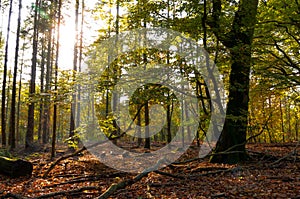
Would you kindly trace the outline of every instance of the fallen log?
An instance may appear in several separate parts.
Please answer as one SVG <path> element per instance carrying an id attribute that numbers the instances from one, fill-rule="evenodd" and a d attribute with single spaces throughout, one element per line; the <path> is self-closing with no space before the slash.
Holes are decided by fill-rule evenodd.
<path id="1" fill-rule="evenodd" d="M 7 175 L 14 178 L 17 177 L 29 175 L 31 175 L 33 170 L 33 166 L 31 162 L 26 161 L 19 159 L 12 159 L 5 157 L 0 156 L 0 173 Z"/>

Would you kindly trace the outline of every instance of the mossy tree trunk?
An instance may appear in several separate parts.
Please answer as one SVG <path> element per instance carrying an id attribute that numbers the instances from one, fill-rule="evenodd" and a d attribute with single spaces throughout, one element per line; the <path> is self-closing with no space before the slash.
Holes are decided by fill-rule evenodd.
<path id="1" fill-rule="evenodd" d="M 33 170 L 33 166 L 30 162 L 18 159 L 19 160 L 16 160 L 0 156 L 0 172 L 11 177 L 18 177 L 22 176 L 31 175 Z"/>
<path id="2" fill-rule="evenodd" d="M 251 50 L 255 24 L 256 26 L 256 19 L 258 0 L 247 0 L 239 1 L 239 6 L 234 18 L 231 29 L 228 33 L 223 32 L 220 19 L 222 5 L 221 0 L 213 0 L 213 11 L 212 18 L 208 19 L 208 23 L 216 36 L 230 51 L 231 59 L 231 67 L 229 83 L 229 97 L 224 127 L 215 150 L 216 155 L 212 156 L 211 162 L 224 163 L 236 163 L 244 160 L 248 157 L 245 149 L 247 128 L 249 93 L 249 84 L 250 70 L 252 63 L 251 54 Z M 217 155 L 217 153 L 226 151 L 227 153 Z"/>

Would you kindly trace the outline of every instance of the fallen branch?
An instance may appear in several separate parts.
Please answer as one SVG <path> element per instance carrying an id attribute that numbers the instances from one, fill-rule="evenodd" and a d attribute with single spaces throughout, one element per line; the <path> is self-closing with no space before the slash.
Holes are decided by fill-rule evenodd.
<path id="1" fill-rule="evenodd" d="M 57 187 L 62 185 L 71 184 L 79 183 L 88 182 L 97 181 L 101 179 L 100 177 L 94 177 L 96 178 L 91 178 L 79 179 L 67 181 L 59 183 L 46 186 L 43 188 L 50 188 Z M 98 184 L 101 185 L 103 184 Z"/>
<path id="2" fill-rule="evenodd" d="M 177 174 L 173 174 L 165 172 L 159 171 L 160 170 L 154 171 L 154 172 L 158 174 L 174 178 L 187 179 L 187 178 L 189 179 L 193 179 L 197 177 L 197 178 L 200 177 L 211 175 L 222 173 L 226 173 L 231 171 L 235 171 L 240 169 L 240 167 L 236 167 L 234 168 L 218 168 L 218 170 L 216 171 L 212 171 L 204 173 L 198 174 L 181 175 Z M 217 168 L 215 167 L 214 167 L 215 169 Z M 197 171 L 193 172 L 194 173 Z"/>
<path id="3" fill-rule="evenodd" d="M 157 170 L 153 172 L 155 173 L 166 176 L 174 178 L 179 178 L 182 179 L 187 177 L 183 175 L 178 175 L 165 172 L 164 172 Z"/>
<path id="4" fill-rule="evenodd" d="M 221 170 L 213 171 L 205 173 L 190 175 L 187 177 L 190 179 L 194 179 L 196 178 L 205 176 L 218 174 L 223 173 L 233 172 L 240 169 L 239 167 L 234 167 L 236 168 L 230 168 L 225 170 Z"/>
<path id="5" fill-rule="evenodd" d="M 218 155 L 234 154 L 235 153 L 245 153 L 242 151 L 228 151 L 238 146 L 239 145 L 240 145 L 242 144 L 238 144 L 238 145 L 236 145 L 222 152 L 215 153 L 211 153 L 205 156 L 206 157 L 198 158 L 200 157 L 191 159 L 185 161 L 179 162 L 175 162 L 169 165 L 168 166 L 172 168 L 172 166 L 177 165 L 177 166 L 182 164 L 191 163 L 189 162 L 199 161 L 211 156 Z"/>
<path id="6" fill-rule="evenodd" d="M 291 143 L 273 143 L 262 145 L 262 146 L 266 148 L 277 147 L 284 147 L 288 148 L 290 147 L 295 148 L 293 147 L 297 146 L 298 142 L 293 142 Z"/>
<path id="7" fill-rule="evenodd" d="M 179 162 L 177 161 L 172 163 L 172 165 L 179 165 L 188 163 L 196 161 L 203 160 L 204 158 L 205 157 L 201 158 L 197 157 L 197 158 L 190 159 L 183 161 Z"/>
<path id="8" fill-rule="evenodd" d="M 144 177 L 148 175 L 149 173 L 158 169 L 158 167 L 166 162 L 165 159 L 160 159 L 154 166 L 144 170 L 144 171 L 136 176 L 132 179 L 123 181 L 116 184 L 117 183 L 113 183 L 102 195 L 97 198 L 100 199 L 105 199 L 111 196 L 112 194 L 121 189 L 123 189 L 137 182 L 143 178 Z"/>
<path id="9" fill-rule="evenodd" d="M 56 165 L 62 161 L 71 157 L 75 156 L 80 153 L 86 150 L 97 146 L 101 144 L 103 144 L 109 141 L 118 139 L 122 137 L 129 131 L 131 127 L 134 122 L 134 121 L 142 108 L 142 106 L 141 106 L 138 111 L 134 118 L 129 125 L 129 127 L 121 134 L 115 137 L 111 137 L 112 135 L 109 136 L 108 139 L 97 143 L 95 143 L 87 147 L 83 146 L 82 148 L 78 150 L 73 153 L 62 156 L 56 160 L 56 161 L 52 163 L 45 173 L 44 172 L 43 178 L 46 178 Z"/>
<path id="10" fill-rule="evenodd" d="M 58 196 L 69 195 L 77 193 L 80 193 L 84 191 L 91 190 L 97 190 L 101 189 L 97 186 L 85 186 L 87 187 L 83 187 L 76 189 L 72 190 L 64 191 L 55 192 L 39 196 L 33 199 L 51 198 L 52 197 Z"/>
<path id="11" fill-rule="evenodd" d="M 18 194 L 16 194 L 8 193 L 0 197 L 0 199 L 7 199 L 5 198 L 13 199 L 11 198 L 16 199 L 28 199 Z"/>
<path id="12" fill-rule="evenodd" d="M 229 168 L 223 167 L 199 167 L 195 169 L 192 169 L 191 172 L 192 173 L 207 172 L 211 171 L 220 170 L 226 170 Z"/>
<path id="13" fill-rule="evenodd" d="M 73 153 L 62 156 L 56 160 L 56 161 L 52 163 L 45 173 L 44 172 L 43 178 L 46 178 L 50 172 L 51 172 L 54 167 L 62 161 L 71 157 L 75 156 L 80 153 L 86 150 L 87 149 L 85 146 L 83 147 L 82 148 L 78 150 Z M 97 144 L 99 144 L 98 142 Z"/>
<path id="14" fill-rule="evenodd" d="M 87 147 L 83 146 L 82 148 L 77 150 L 78 151 L 73 152 L 73 153 L 62 156 L 52 163 L 48 169 L 47 170 L 42 177 L 45 178 L 47 177 L 54 167 L 62 161 L 67 159 L 71 157 L 73 157 L 82 152 L 86 150 L 97 146 L 101 144 L 103 144 L 111 140 L 118 139 L 119 138 L 123 136 L 125 134 L 121 134 L 120 136 L 112 138 L 110 140 L 106 140 L 99 142 L 93 144 Z"/>
<path id="15" fill-rule="evenodd" d="M 111 178 L 118 177 L 126 175 L 127 174 L 123 172 L 119 172 L 117 173 L 107 174 L 92 176 L 88 176 L 78 177 L 73 179 L 69 181 L 61 182 L 62 183 L 52 184 L 44 187 L 47 188 L 55 187 L 63 185 L 68 184 L 80 183 L 90 181 L 96 181 L 100 180 L 104 178 Z"/>
<path id="16" fill-rule="evenodd" d="M 176 183 L 163 183 L 165 184 L 161 183 L 149 183 L 148 186 L 151 187 L 162 187 L 162 188 L 171 186 L 176 187 L 180 186 L 183 184 L 179 182 Z"/>
<path id="17" fill-rule="evenodd" d="M 299 140 L 294 148 L 290 153 L 283 157 L 277 160 L 270 165 L 273 166 L 279 163 L 284 160 L 289 158 L 293 156 L 295 156 L 295 161 L 297 158 L 296 154 L 297 156 L 297 149 L 299 145 L 300 141 Z"/>

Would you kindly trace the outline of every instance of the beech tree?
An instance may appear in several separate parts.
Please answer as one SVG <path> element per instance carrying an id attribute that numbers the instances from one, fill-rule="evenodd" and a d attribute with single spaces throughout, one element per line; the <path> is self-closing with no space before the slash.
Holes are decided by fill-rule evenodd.
<path id="1" fill-rule="evenodd" d="M 248 121 L 248 112 L 250 73 L 251 65 L 253 64 L 251 59 L 254 30 L 256 23 L 256 19 L 258 3 L 258 0 L 247 0 L 239 1 L 238 9 L 235 13 L 231 28 L 227 33 L 222 26 L 220 18 L 222 14 L 222 0 L 213 0 L 213 10 L 212 14 L 208 20 L 208 23 L 215 35 L 223 44 L 223 45 L 229 49 L 232 63 L 231 65 L 229 81 L 229 92 L 225 124 L 215 150 L 215 153 L 227 151 L 229 153 L 221 155 L 214 155 L 211 159 L 212 162 L 232 163 L 236 163 L 247 159 L 247 154 L 245 149 Z"/>

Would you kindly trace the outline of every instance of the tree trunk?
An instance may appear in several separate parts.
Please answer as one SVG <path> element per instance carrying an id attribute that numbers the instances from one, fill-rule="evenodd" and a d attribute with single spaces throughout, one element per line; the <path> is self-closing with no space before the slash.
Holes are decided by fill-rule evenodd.
<path id="1" fill-rule="evenodd" d="M 284 121 L 283 110 L 282 105 L 282 101 L 280 97 L 279 101 L 280 115 L 281 122 L 281 126 L 282 140 L 283 144 L 285 141 L 285 134 Z"/>
<path id="2" fill-rule="evenodd" d="M 167 119 L 166 117 L 167 121 L 167 143 L 171 143 L 172 139 L 171 128 L 171 122 L 172 118 L 171 109 L 171 104 L 170 104 L 172 99 L 170 97 L 170 93 L 168 90 L 167 103 L 166 115 Z M 168 146 L 170 146 L 169 144 Z"/>
<path id="3" fill-rule="evenodd" d="M 79 12 L 79 0 L 76 0 L 75 7 L 75 41 L 74 48 L 73 67 L 73 81 L 75 81 L 77 69 L 78 53 L 78 30 Z M 75 91 L 72 96 L 71 110 L 70 121 L 70 126 L 69 137 L 73 137 L 75 134 L 75 123 L 76 113 L 77 97 L 75 93 Z"/>
<path id="4" fill-rule="evenodd" d="M 146 102 L 144 107 L 145 109 L 144 115 L 145 119 L 145 143 L 144 148 L 149 149 L 150 149 L 151 142 L 150 138 L 149 125 L 150 121 L 149 114 L 149 110 L 148 99 L 146 99 Z M 149 91 L 147 86 L 145 86 L 145 93 Z"/>
<path id="5" fill-rule="evenodd" d="M 34 24 L 33 43 L 32 63 L 31 70 L 31 77 L 30 82 L 29 93 L 30 97 L 32 98 L 35 93 L 35 87 L 36 71 L 37 61 L 38 41 L 38 19 L 37 21 L 38 15 L 38 10 L 37 8 L 39 4 L 39 0 L 36 0 L 35 5 Z M 31 99 L 30 100 L 28 110 L 28 122 L 26 135 L 25 142 L 25 148 L 29 148 L 33 146 L 34 134 L 34 119 L 35 102 Z"/>
<path id="6" fill-rule="evenodd" d="M 57 94 L 58 88 L 58 60 L 59 56 L 60 38 L 60 30 L 61 18 L 61 14 L 62 0 L 58 0 L 58 3 L 56 0 L 56 6 L 58 10 L 58 15 L 57 30 L 56 53 L 55 57 L 56 57 L 54 73 L 54 89 L 55 97 L 53 111 L 53 120 L 52 139 L 51 158 L 52 160 L 55 156 L 56 150 L 56 143 L 57 131 L 56 133 L 57 125 L 57 111 L 58 105 L 57 98 L 58 92 Z"/>
<path id="7" fill-rule="evenodd" d="M 45 92 L 46 94 L 44 102 L 44 106 L 43 123 L 42 140 L 43 144 L 47 144 L 49 141 L 50 120 L 50 103 L 51 83 L 52 63 L 53 58 L 52 57 L 52 38 L 53 32 L 52 28 L 53 20 L 52 22 L 53 10 L 52 6 L 50 9 L 50 21 L 48 29 L 47 42 L 48 40 L 47 47 L 47 53 L 46 72 L 46 77 Z"/>
<path id="8" fill-rule="evenodd" d="M 12 4 L 12 0 L 10 0 L 10 4 L 8 20 L 7 32 L 5 50 L 4 62 L 3 75 L 2 91 L 1 116 L 1 124 L 2 142 L 2 146 L 6 146 L 6 82 L 8 63 L 8 50 L 10 31 L 10 25 L 11 21 L 12 9 L 13 5 Z"/>
<path id="9" fill-rule="evenodd" d="M 13 178 L 22 176 L 31 175 L 33 170 L 33 166 L 30 162 L 18 159 L 19 160 L 15 160 L 0 156 L 0 172 Z"/>
<path id="10" fill-rule="evenodd" d="M 83 37 L 84 31 L 83 33 L 84 27 L 84 17 L 85 5 L 85 1 L 83 0 L 81 2 L 82 5 L 81 6 L 82 13 L 81 11 L 81 26 L 79 42 L 79 55 L 78 72 L 80 73 L 82 69 L 83 53 Z M 76 125 L 77 127 L 80 126 L 81 118 L 81 87 L 82 86 L 78 85 L 78 91 L 77 112 Z"/>
<path id="11" fill-rule="evenodd" d="M 44 93 L 44 87 L 45 69 L 45 40 L 43 37 L 41 40 L 41 47 L 42 45 L 41 54 L 41 61 L 40 66 L 41 70 L 40 79 L 40 93 Z M 38 142 L 41 143 L 42 141 L 42 136 L 43 124 L 44 124 L 43 120 L 44 116 L 43 117 L 44 109 L 44 99 L 42 98 L 40 98 L 39 111 L 39 117 L 38 134 Z"/>
<path id="12" fill-rule="evenodd" d="M 16 146 L 16 94 L 17 90 L 16 86 L 17 82 L 18 65 L 19 49 L 20 33 L 21 19 L 22 1 L 23 0 L 19 0 L 19 8 L 17 30 L 16 41 L 15 56 L 14 65 L 13 78 L 12 99 L 11 104 L 10 123 L 10 131 L 11 143 L 9 143 L 12 149 L 14 149 Z"/>
<path id="13" fill-rule="evenodd" d="M 20 139 L 20 116 L 21 104 L 21 100 L 22 84 L 23 69 L 24 63 L 25 46 L 25 38 L 23 38 L 24 42 L 23 40 L 22 55 L 22 61 L 20 65 L 20 71 L 18 87 L 18 98 L 17 111 L 18 115 L 17 113 L 16 130 L 16 143 L 19 143 Z"/>
<path id="14" fill-rule="evenodd" d="M 221 35 L 218 31 L 220 26 L 220 22 L 219 20 L 222 6 L 220 0 L 214 0 L 213 15 L 215 21 L 211 23 L 214 30 L 215 35 L 220 38 L 224 45 L 229 48 L 232 62 L 229 83 L 230 83 L 229 90 L 229 100 L 227 105 L 227 109 L 224 127 L 214 153 L 226 151 L 227 153 L 220 155 L 217 154 L 211 157 L 211 162 L 224 163 L 229 163 L 234 164 L 238 162 L 246 160 L 247 156 L 245 147 L 246 143 L 247 124 L 249 95 L 249 80 L 251 64 L 252 64 L 251 57 L 251 47 L 253 39 L 254 29 L 256 22 L 256 17 L 258 2 L 258 0 L 245 0 L 240 2 L 238 11 L 236 11 L 231 30 L 229 33 Z"/>
<path id="15" fill-rule="evenodd" d="M 137 128 L 137 133 L 138 141 L 137 146 L 140 147 L 142 143 L 141 132 L 141 127 L 140 129 L 141 125 L 141 122 L 142 124 L 141 119 L 141 115 L 140 111 L 136 114 L 138 114 L 137 117 L 137 126 L 138 124 L 139 128 Z"/>

